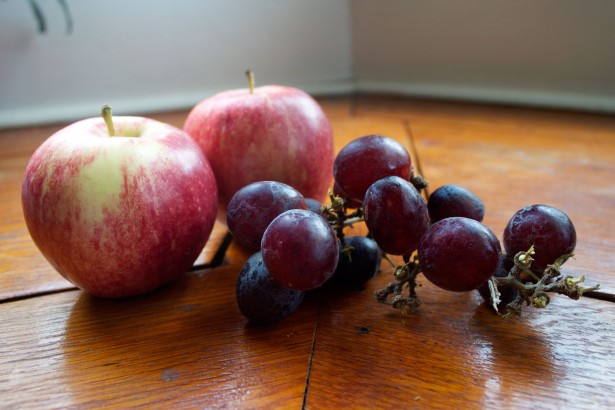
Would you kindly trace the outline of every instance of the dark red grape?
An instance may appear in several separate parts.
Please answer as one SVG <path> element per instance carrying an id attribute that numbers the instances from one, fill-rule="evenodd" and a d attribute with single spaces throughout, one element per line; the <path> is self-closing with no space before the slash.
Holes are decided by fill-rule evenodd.
<path id="1" fill-rule="evenodd" d="M 433 223 L 446 218 L 456 216 L 465 217 L 482 222 L 484 215 L 485 208 L 481 200 L 474 194 L 461 186 L 449 184 L 442 186 L 437 189 L 429 196 L 427 204 L 431 221 Z"/>
<path id="2" fill-rule="evenodd" d="M 286 210 L 295 209 L 307 209 L 307 205 L 303 196 L 295 189 L 284 183 L 272 181 L 259 181 L 247 185 L 236 192 L 229 203 L 227 209 L 227 225 L 235 240 L 244 246 L 254 250 L 260 249 L 262 236 L 265 230 L 272 220 Z"/>
<path id="3" fill-rule="evenodd" d="M 408 181 L 396 176 L 391 176 L 379 180 L 369 187 L 364 199 L 363 206 L 366 225 L 375 240 L 383 251 L 395 255 L 408 255 L 417 249 L 420 240 L 429 227 L 429 217 L 426 203 L 412 184 Z"/>
<path id="4" fill-rule="evenodd" d="M 491 230 L 479 222 L 465 217 L 450 217 L 437 222 L 430 227 L 420 242 L 418 254 L 421 270 L 427 279 L 442 289 L 460 292 L 476 289 L 486 282 L 489 277 L 495 272 L 498 265 L 501 253 L 500 243 Z"/>
<path id="5" fill-rule="evenodd" d="M 362 201 L 358 201 L 351 198 L 345 193 L 342 190 L 338 183 L 334 183 L 333 190 L 333 195 L 341 197 L 344 201 L 345 205 L 347 208 L 356 209 L 361 207 L 362 205 Z"/>
<path id="6" fill-rule="evenodd" d="M 375 275 L 378 271 L 380 266 L 382 255 L 381 251 L 375 241 L 367 237 L 361 236 L 351 236 L 345 238 L 346 245 L 352 247 L 349 258 L 347 254 L 340 248 L 340 253 L 337 267 L 333 276 L 333 280 L 341 285 L 353 288 L 357 288 L 361 286 Z"/>
<path id="7" fill-rule="evenodd" d="M 369 135 L 354 140 L 341 149 L 336 158 L 334 164 L 334 178 L 340 189 L 350 198 L 362 202 L 368 188 L 375 182 L 387 176 L 398 176 L 406 180 L 410 180 L 411 164 L 410 155 L 403 145 L 393 139 L 380 135 Z"/>
<path id="8" fill-rule="evenodd" d="M 248 259 L 241 269 L 236 286 L 236 296 L 239 308 L 243 315 L 256 324 L 269 324 L 277 322 L 289 316 L 300 304 L 304 296 L 304 292 L 293 290 L 281 285 L 278 281 L 271 277 L 263 261 L 261 253 L 257 252 Z"/>
<path id="9" fill-rule="evenodd" d="M 510 303 L 515 300 L 518 295 L 518 289 L 511 285 L 501 285 L 497 287 L 500 294 L 500 302 L 497 307 L 501 311 Z M 493 276 L 502 278 L 507 276 L 514 265 L 514 261 L 509 257 L 505 255 L 501 255 L 499 263 Z M 492 299 L 488 283 L 486 282 L 478 288 L 478 291 L 485 301 L 491 306 L 492 304 Z"/>
<path id="10" fill-rule="evenodd" d="M 532 205 L 519 210 L 509 221 L 504 231 L 503 239 L 505 252 L 512 258 L 518 253 L 527 251 L 533 244 L 535 253 L 533 257 L 532 270 L 540 275 L 548 265 L 554 263 L 561 255 L 572 253 L 576 245 L 576 231 L 572 222 L 568 216 L 560 210 L 554 207 L 546 205 Z"/>
<path id="11" fill-rule="evenodd" d="M 339 246 L 337 237 L 328 222 L 321 216 L 313 212 L 305 210 L 289 210 L 276 217 L 267 228 L 263 236 L 261 247 L 264 262 L 271 275 L 285 286 L 292 289 L 306 291 L 320 286 L 326 282 L 333 274 L 338 261 Z"/>

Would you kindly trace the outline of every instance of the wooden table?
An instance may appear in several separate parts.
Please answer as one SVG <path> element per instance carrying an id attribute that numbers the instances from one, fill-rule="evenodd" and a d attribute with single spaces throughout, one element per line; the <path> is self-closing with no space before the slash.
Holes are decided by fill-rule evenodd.
<path id="1" fill-rule="evenodd" d="M 51 268 L 32 243 L 23 221 L 20 202 L 21 177 L 29 156 L 44 139 L 66 124 L 0 131 L 0 407 L 9 408 L 310 408 L 615 408 L 615 306 L 615 118 L 611 116 L 405 99 L 381 96 L 320 99 L 335 131 L 337 150 L 350 140 L 371 133 L 385 134 L 404 143 L 432 190 L 446 183 L 462 184 L 483 199 L 486 207 L 485 223 L 500 237 L 511 214 L 526 205 L 544 202 L 563 209 L 575 223 L 578 235 L 577 255 L 564 266 L 564 272 L 587 277 L 588 284 L 601 283 L 601 293 L 575 301 L 557 295 L 546 310 L 526 308 L 521 317 L 502 319 L 485 306 L 476 292 L 451 293 L 438 289 L 420 277 L 422 305 L 416 313 L 405 315 L 374 301 L 373 292 L 390 282 L 392 269 L 383 263 L 382 272 L 362 290 L 343 292 L 321 289 L 309 293 L 300 308 L 290 318 L 274 326 L 262 328 L 249 325 L 236 306 L 234 291 L 237 275 L 248 254 L 233 245 L 224 250 L 225 226 L 217 225 L 195 269 L 175 283 L 141 297 L 118 300 L 95 299 L 76 289 Z M 157 114 L 153 116 L 181 127 L 188 112 Z M 207 267 L 217 256 L 221 262 L 216 268 Z"/>

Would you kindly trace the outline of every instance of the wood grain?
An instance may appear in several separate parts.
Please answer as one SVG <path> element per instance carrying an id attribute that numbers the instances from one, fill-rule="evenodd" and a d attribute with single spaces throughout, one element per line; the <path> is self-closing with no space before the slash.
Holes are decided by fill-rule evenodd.
<path id="1" fill-rule="evenodd" d="M 441 290 L 421 279 L 422 286 L 418 291 L 423 303 L 415 314 L 403 315 L 388 306 L 375 304 L 372 297 L 373 291 L 387 284 L 391 269 L 385 270 L 362 291 L 341 293 L 330 290 L 323 295 L 319 315 L 307 404 L 307 408 L 531 408 L 563 408 L 565 403 L 574 408 L 609 408 L 615 404 L 615 398 L 610 392 L 615 381 L 612 336 L 615 332 L 614 312 L 611 303 L 586 299 L 578 303 L 559 296 L 546 310 L 526 309 L 520 318 L 500 319 L 483 303 L 475 292 L 455 294 Z"/>
<path id="2" fill-rule="evenodd" d="M 74 289 L 49 267 L 29 238 L 20 212 L 19 187 L 28 156 L 57 126 L 0 131 L 0 302 L 0 406 L 7 408 L 316 408 L 386 409 L 395 408 L 615 408 L 614 304 L 589 298 L 573 301 L 557 295 L 546 310 L 526 308 L 521 318 L 500 319 L 484 305 L 476 293 L 446 293 L 419 277 L 422 304 L 417 313 L 405 315 L 374 301 L 372 292 L 391 281 L 392 268 L 383 262 L 381 273 L 362 290 L 350 291 L 328 286 L 309 293 L 296 313 L 278 325 L 261 328 L 250 325 L 240 313 L 234 300 L 237 274 L 250 252 L 231 243 L 219 267 L 194 270 L 178 281 L 142 297 L 114 300 L 96 299 Z M 372 133 L 389 135 L 407 146 L 415 163 L 434 188 L 444 183 L 459 183 L 481 196 L 487 207 L 486 222 L 499 237 L 509 217 L 522 205 L 544 201 L 563 208 L 574 220 L 579 236 L 576 258 L 564 266 L 570 273 L 585 274 L 614 295 L 615 271 L 613 228 L 615 136 L 615 119 L 607 116 L 372 96 L 320 100 L 332 123 L 337 150 L 352 139 Z M 210 261 L 227 233 L 219 223 L 197 265 Z M 186 111 L 158 114 L 154 117 L 181 127 Z M 365 234 L 363 225 L 357 225 L 348 234 Z"/>
<path id="3" fill-rule="evenodd" d="M 308 299 L 295 314 L 294 319 L 273 327 L 261 328 L 249 326 L 239 312 L 233 297 L 237 273 L 235 265 L 214 270 L 194 272 L 178 282 L 143 297 L 120 300 L 95 299 L 77 290 L 14 302 L 2 307 L 2 342 L 0 346 L 0 394 L 5 408 L 66 408 L 72 406 L 87 408 L 115 407 L 146 408 L 299 408 L 302 404 L 307 366 L 311 350 L 316 305 Z"/>

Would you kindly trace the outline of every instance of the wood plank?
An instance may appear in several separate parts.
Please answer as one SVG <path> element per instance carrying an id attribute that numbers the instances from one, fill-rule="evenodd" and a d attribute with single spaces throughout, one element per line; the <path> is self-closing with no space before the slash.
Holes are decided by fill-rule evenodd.
<path id="1" fill-rule="evenodd" d="M 361 291 L 342 291 L 329 286 L 309 293 L 297 312 L 277 325 L 263 328 L 249 326 L 235 304 L 235 277 L 251 252 L 231 244 L 220 268 L 193 271 L 177 282 L 142 297 L 113 300 L 96 299 L 76 290 L 0 303 L 0 395 L 6 408 L 89 408 L 112 407 L 151 408 L 303 408 L 406 408 L 610 408 L 615 407 L 615 362 L 612 345 L 615 323 L 612 303 L 585 298 L 576 302 L 557 295 L 547 310 L 525 309 L 522 318 L 500 319 L 483 304 L 476 293 L 447 293 L 419 278 L 422 305 L 415 314 L 405 315 L 374 301 L 372 292 L 391 281 L 391 268 L 383 263 L 382 272 Z M 611 177 L 607 162 L 612 138 L 609 119 L 542 113 L 441 103 L 359 98 L 356 103 L 350 99 L 328 99 L 321 101 L 333 124 L 337 149 L 358 136 L 374 133 L 386 134 L 406 144 L 432 184 L 471 181 L 470 188 L 481 195 L 488 208 L 488 224 L 502 228 L 519 200 L 506 193 L 510 188 L 525 188 L 526 174 L 536 179 L 541 198 L 558 200 L 549 183 L 560 182 L 545 170 L 565 171 L 568 183 L 588 177 L 565 169 L 565 163 L 572 160 L 568 148 L 583 155 L 597 155 L 593 172 L 601 178 Z M 609 281 L 615 265 L 610 259 L 593 264 L 582 255 L 565 265 Z M 0 209 L 25 236 L 13 193 L 0 202 Z M 519 139 L 539 145 L 539 154 L 523 147 L 519 164 L 502 164 Z M 607 247 L 612 239 L 593 225 L 594 219 L 582 215 L 579 223 L 573 216 L 578 230 L 596 230 Z M 23 264 L 37 252 L 29 243 L 31 255 L 21 255 L 15 271 L 31 278 L 34 268 Z M 596 193 L 582 191 L 559 204 L 583 204 Z M 165 121 L 181 126 L 183 113 L 160 114 Z M 604 250 L 592 242 L 585 252 L 603 254 Z M 11 224 L 0 221 L 0 233 L 11 232 Z M 559 153 L 551 158 L 542 149 L 556 147 Z M 3 266 L 5 256 L 18 251 L 0 248 Z M 548 161 L 541 171 L 533 168 L 537 161 Z M 0 158 L 0 164 L 11 158 L 26 157 L 25 151 L 13 157 Z M 46 276 L 27 285 L 25 289 L 48 280 Z M 1 186 L 0 194 L 10 191 L 11 183 Z M 366 233 L 361 224 L 351 232 Z M 608 180 L 596 182 L 604 191 Z M 574 145 L 562 144 L 563 135 Z M 562 134 L 562 128 L 577 131 Z M 489 172 L 476 176 L 485 167 Z"/>
<path id="2" fill-rule="evenodd" d="M 291 320 L 269 327 L 262 328 L 250 326 L 237 308 L 234 293 L 238 270 L 236 265 L 211 270 L 193 272 L 178 282 L 142 297 L 117 300 L 97 299 L 77 290 L 2 304 L 0 328 L 0 394 L 5 408 L 90 408 L 113 407 L 151 408 L 301 408 L 316 316 L 316 299 L 307 298 Z"/>
<path id="3" fill-rule="evenodd" d="M 361 291 L 338 291 L 328 288 L 311 293 L 293 316 L 273 327 L 257 328 L 247 325 L 234 303 L 234 288 L 239 262 L 216 269 L 192 273 L 178 282 L 143 297 L 118 300 L 106 300 L 89 297 L 79 290 L 3 304 L 0 352 L 0 392 L 8 408 L 44 408 L 128 406 L 132 408 L 170 407 L 229 408 L 301 408 L 307 375 L 309 380 L 306 408 L 388 408 L 401 405 L 414 408 L 453 407 L 504 407 L 529 408 L 539 403 L 546 408 L 557 408 L 574 400 L 574 408 L 611 407 L 615 402 L 610 392 L 615 385 L 615 365 L 610 335 L 615 331 L 612 304 L 584 299 L 577 303 L 558 296 L 547 310 L 526 310 L 522 318 L 502 319 L 494 315 L 472 292 L 459 294 L 442 291 L 423 280 L 419 290 L 423 303 L 418 312 L 405 316 L 373 300 L 372 292 L 390 281 L 391 268 L 387 268 Z M 317 320 L 313 355 L 312 338 Z M 229 255 L 242 251 L 231 248 Z"/>
<path id="4" fill-rule="evenodd" d="M 373 291 L 386 285 L 392 273 L 387 267 L 361 291 L 337 292 L 330 289 L 322 295 L 306 408 L 417 408 L 513 408 L 518 409 L 549 408 L 614 408 L 615 364 L 612 336 L 615 332 L 615 311 L 609 302 L 590 300 L 572 301 L 558 295 L 545 310 L 527 308 L 520 318 L 501 319 L 482 303 L 477 292 L 455 293 L 442 291 L 420 277 L 421 286 L 418 290 L 422 303 L 417 312 L 404 316 L 389 306 L 377 304 L 373 299 Z"/>

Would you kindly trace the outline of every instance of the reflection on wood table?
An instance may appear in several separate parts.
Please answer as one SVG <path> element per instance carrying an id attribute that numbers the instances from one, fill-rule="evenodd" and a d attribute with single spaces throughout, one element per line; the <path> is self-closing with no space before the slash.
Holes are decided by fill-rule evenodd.
<path id="1" fill-rule="evenodd" d="M 30 239 L 21 214 L 20 185 L 27 160 L 39 143 L 65 124 L 0 131 L 0 373 L 1 406 L 8 408 L 312 408 L 615 408 L 615 363 L 613 347 L 615 334 L 615 236 L 615 118 L 605 115 L 408 99 L 386 96 L 358 96 L 320 100 L 334 128 L 336 151 L 355 137 L 379 132 L 398 140 L 408 148 L 418 170 L 430 183 L 430 191 L 447 182 L 464 186 L 482 198 L 486 208 L 485 223 L 500 237 L 509 218 L 526 204 L 545 203 L 561 208 L 574 222 L 578 236 L 576 256 L 562 267 L 565 274 L 586 275 L 588 284 L 601 283 L 600 294 L 575 301 L 557 295 L 546 309 L 525 308 L 521 317 L 499 318 L 481 300 L 476 292 L 454 293 L 443 291 L 419 276 L 421 304 L 418 312 L 406 315 L 374 301 L 373 292 L 391 282 L 393 269 L 384 262 L 380 273 L 361 290 L 346 291 L 329 286 L 310 292 L 298 310 L 289 318 L 272 327 L 252 327 L 240 313 L 235 302 L 235 283 L 240 269 L 249 254 L 232 242 L 227 248 L 225 225 L 219 223 L 193 270 L 180 280 L 144 296 L 119 300 L 105 300 L 88 296 L 63 279 L 42 257 Z M 188 111 L 152 115 L 158 119 L 181 127 Z M 365 233 L 363 225 L 352 232 Z"/>

